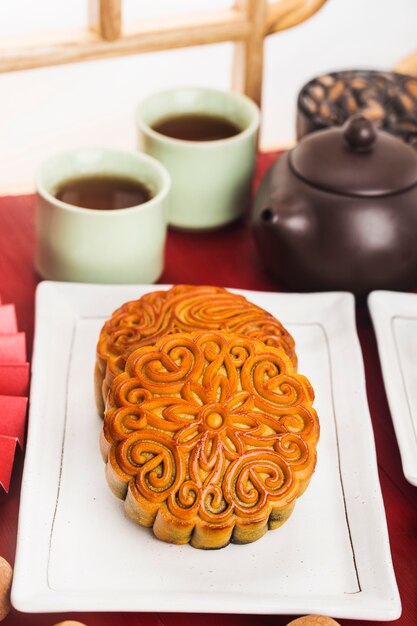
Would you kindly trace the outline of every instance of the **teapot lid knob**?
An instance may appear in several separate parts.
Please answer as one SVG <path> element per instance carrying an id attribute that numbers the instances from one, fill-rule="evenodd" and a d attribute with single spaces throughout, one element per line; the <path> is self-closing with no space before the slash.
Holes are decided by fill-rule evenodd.
<path id="1" fill-rule="evenodd" d="M 343 134 L 345 140 L 349 147 L 356 151 L 361 152 L 371 150 L 377 137 L 377 135 L 374 124 L 369 119 L 362 115 L 360 115 L 351 117 L 347 122 Z"/>

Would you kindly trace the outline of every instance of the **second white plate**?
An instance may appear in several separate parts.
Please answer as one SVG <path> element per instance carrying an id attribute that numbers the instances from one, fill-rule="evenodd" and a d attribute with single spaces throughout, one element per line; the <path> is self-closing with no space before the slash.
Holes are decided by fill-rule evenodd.
<path id="1" fill-rule="evenodd" d="M 396 435 L 400 451 L 404 475 L 411 484 L 417 486 L 417 294 L 385 291 L 374 291 L 368 298 L 369 307 L 375 330 L 386 392 Z"/>
<path id="2" fill-rule="evenodd" d="M 18 544 L 12 595 L 13 606 L 22 611 L 157 611 L 236 613 L 324 613 L 339 617 L 388 620 L 398 618 L 401 608 L 391 561 L 384 510 L 378 478 L 373 436 L 366 398 L 363 365 L 355 327 L 353 297 L 342 293 L 301 295 L 243 292 L 248 298 L 282 319 L 296 338 L 300 371 L 309 377 L 316 392 L 316 407 L 321 423 L 317 468 L 307 491 L 297 502 L 294 513 L 283 527 L 248 545 L 230 545 L 219 551 L 201 551 L 188 546 L 169 545 L 155 539 L 149 530 L 135 525 L 125 516 L 122 503 L 112 496 L 107 486 L 97 442 L 102 424 L 95 411 L 92 381 L 97 337 L 104 320 L 122 303 L 159 286 L 104 286 L 43 283 L 37 291 L 36 330 L 29 431 L 19 519 Z"/>

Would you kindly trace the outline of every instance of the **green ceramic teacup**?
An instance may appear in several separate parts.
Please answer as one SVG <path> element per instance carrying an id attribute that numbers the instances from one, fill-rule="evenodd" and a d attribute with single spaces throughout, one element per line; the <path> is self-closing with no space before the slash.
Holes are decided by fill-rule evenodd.
<path id="1" fill-rule="evenodd" d="M 250 203 L 252 177 L 253 173 L 260 116 L 258 107 L 249 98 L 235 93 L 200 87 L 184 87 L 169 90 L 151 95 L 138 106 L 136 119 L 139 131 L 139 144 L 142 149 L 165 165 L 171 176 L 172 186 L 170 200 L 169 223 L 177 228 L 194 229 L 214 228 L 232 222 L 243 214 Z M 154 130 L 153 126 L 161 120 L 183 114 L 205 114 L 223 117 L 235 123 L 242 131 L 230 138 L 208 141 L 194 141 L 172 138 Z"/>
<path id="2" fill-rule="evenodd" d="M 53 280 L 100 283 L 151 283 L 158 279 L 163 269 L 167 224 L 167 204 L 170 187 L 170 178 L 165 168 L 157 161 L 147 155 L 110 149 L 81 149 L 53 156 L 41 165 L 36 176 L 37 199 L 36 208 L 36 243 L 35 266 L 41 277 Z M 101 210 L 78 207 L 59 200 L 53 195 L 62 182 L 85 176 L 117 176 L 137 180 L 148 188 L 151 193 L 151 199 L 141 205 L 115 210 Z"/>

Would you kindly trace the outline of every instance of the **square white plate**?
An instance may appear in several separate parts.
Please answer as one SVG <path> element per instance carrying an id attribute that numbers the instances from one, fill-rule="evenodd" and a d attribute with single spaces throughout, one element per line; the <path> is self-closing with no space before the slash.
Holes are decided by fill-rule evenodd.
<path id="1" fill-rule="evenodd" d="M 368 303 L 375 331 L 386 392 L 396 435 L 400 451 L 404 475 L 411 484 L 417 486 L 417 294 L 386 291 L 375 291 L 368 296 Z"/>
<path id="2" fill-rule="evenodd" d="M 316 406 L 321 422 L 317 469 L 305 494 L 298 500 L 293 515 L 281 529 L 269 532 L 259 541 L 246 545 L 230 545 L 219 551 L 201 551 L 188 546 L 169 545 L 155 539 L 150 531 L 133 524 L 124 514 L 123 505 L 108 490 L 97 443 L 102 422 L 96 413 L 93 394 L 93 372 L 97 337 L 104 320 L 122 303 L 160 286 L 102 286 L 45 282 L 38 287 L 36 307 L 36 330 L 29 429 L 19 522 L 17 554 L 11 600 L 18 610 L 30 612 L 65 611 L 154 611 L 239 613 L 324 613 L 339 617 L 388 620 L 399 618 L 401 607 L 392 566 L 384 510 L 378 478 L 372 429 L 366 397 L 363 365 L 355 327 L 353 296 L 341 293 L 300 295 L 243 292 L 248 298 L 279 317 L 296 338 L 300 372 L 308 376 L 316 390 Z"/>

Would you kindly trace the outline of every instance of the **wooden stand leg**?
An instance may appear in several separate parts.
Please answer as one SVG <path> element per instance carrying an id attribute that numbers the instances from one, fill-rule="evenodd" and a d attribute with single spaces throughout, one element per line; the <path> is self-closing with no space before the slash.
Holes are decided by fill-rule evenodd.
<path id="1" fill-rule="evenodd" d="M 113 41 L 119 38 L 121 34 L 121 0 L 89 0 L 89 12 L 90 28 L 99 34 L 101 38 L 107 41 Z"/>
<path id="2" fill-rule="evenodd" d="M 239 42 L 235 46 L 232 85 L 234 90 L 242 92 L 251 98 L 260 106 L 261 102 L 262 94 L 263 62 L 264 50 L 264 38 L 267 4 L 266 0 L 237 0 L 236 7 L 240 10 L 245 10 L 250 27 L 246 40 Z"/>

